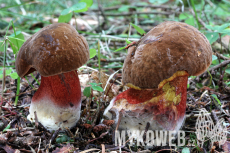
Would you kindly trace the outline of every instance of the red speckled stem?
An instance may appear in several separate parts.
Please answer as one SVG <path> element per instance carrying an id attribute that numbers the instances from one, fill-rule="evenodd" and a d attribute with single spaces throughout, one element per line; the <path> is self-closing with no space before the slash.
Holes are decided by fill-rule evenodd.
<path id="1" fill-rule="evenodd" d="M 187 83 L 188 75 L 186 72 L 185 76 L 181 76 L 177 77 L 170 81 L 164 84 L 169 86 L 168 90 L 162 88 L 158 89 L 152 89 L 138 90 L 131 88 L 120 94 L 116 97 L 115 101 L 115 105 L 119 105 L 118 103 L 125 99 L 129 105 L 133 106 L 132 108 L 132 112 L 137 112 L 141 114 L 152 114 L 152 120 L 156 120 L 164 129 L 173 130 L 177 127 L 177 124 L 181 124 L 183 120 L 185 113 L 186 109 L 187 89 Z M 166 93 L 169 92 L 169 94 L 173 87 L 174 89 L 175 98 L 178 94 L 179 95 L 180 99 L 174 101 L 169 98 L 167 98 Z"/>
<path id="2" fill-rule="evenodd" d="M 55 104 L 56 105 L 60 107 L 72 107 L 81 103 L 81 89 L 77 71 L 73 71 L 61 74 L 60 74 L 53 76 L 45 77 L 41 76 L 41 84 L 39 88 L 32 98 L 32 102 L 36 103 L 40 101 L 41 99 L 45 97 Z"/>

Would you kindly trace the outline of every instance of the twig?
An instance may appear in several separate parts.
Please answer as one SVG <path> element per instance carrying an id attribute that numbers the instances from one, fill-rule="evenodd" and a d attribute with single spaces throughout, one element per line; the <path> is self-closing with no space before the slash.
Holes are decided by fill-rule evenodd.
<path id="1" fill-rule="evenodd" d="M 65 131 L 69 137 L 74 138 L 74 134 L 72 133 L 68 127 L 65 127 L 66 130 Z"/>
<path id="2" fill-rule="evenodd" d="M 210 29 L 206 28 L 206 26 L 205 22 L 198 17 L 198 20 L 200 23 L 206 30 L 211 31 Z M 191 9 L 190 11 L 194 17 L 195 18 L 196 18 L 195 15 L 194 11 Z"/>
<path id="3" fill-rule="evenodd" d="M 94 127 L 100 112 L 100 108 L 101 104 L 100 105 L 101 101 L 102 100 L 99 100 L 96 112 L 95 117 L 91 125 Z"/>
<path id="4" fill-rule="evenodd" d="M 36 111 L 34 111 L 35 121 L 35 128 L 36 126 L 37 130 L 39 125 L 37 115 Z"/>
<path id="5" fill-rule="evenodd" d="M 108 20 L 107 19 L 106 15 L 105 15 L 102 7 L 99 1 L 98 4 L 98 9 L 100 10 L 101 14 L 104 19 L 102 24 L 98 26 L 101 26 L 103 30 L 104 28 L 105 30 L 105 26 Z"/>
<path id="6" fill-rule="evenodd" d="M 25 92 L 30 86 L 29 85 L 21 92 Z M 35 79 L 31 82 L 31 86 L 32 85 L 37 81 Z M 40 74 L 38 73 L 35 78 L 37 79 L 38 79 Z"/>
<path id="7" fill-rule="evenodd" d="M 230 63 L 230 60 L 225 60 L 227 61 L 224 61 L 221 63 L 215 66 L 213 66 L 213 67 L 208 69 L 209 72 L 213 71 L 217 69 L 225 66 Z M 208 73 L 206 70 L 204 73 L 196 77 L 199 77 L 203 75 L 208 75 Z"/>
<path id="8" fill-rule="evenodd" d="M 221 59 L 226 60 L 230 60 L 230 58 L 226 57 L 225 56 L 221 54 L 216 52 L 215 54 L 217 54 L 215 55 Z"/>
<path id="9" fill-rule="evenodd" d="M 53 143 L 58 134 L 61 129 L 60 128 L 54 132 L 50 140 L 51 144 Z"/>
<path id="10" fill-rule="evenodd" d="M 121 120 L 122 114 L 123 113 L 119 112 L 119 116 L 118 121 L 116 126 L 116 130 L 114 131 L 117 131 L 119 127 Z"/>
<path id="11" fill-rule="evenodd" d="M 104 133 L 103 133 L 98 137 L 94 139 L 88 141 L 88 143 L 89 143 L 98 139 L 103 138 L 107 133 L 108 135 L 108 131 Z"/>

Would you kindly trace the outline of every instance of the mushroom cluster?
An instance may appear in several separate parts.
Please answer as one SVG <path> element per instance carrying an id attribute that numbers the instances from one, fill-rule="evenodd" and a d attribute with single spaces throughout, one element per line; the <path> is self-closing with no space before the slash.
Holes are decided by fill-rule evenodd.
<path id="1" fill-rule="evenodd" d="M 89 57 L 89 47 L 84 37 L 78 34 L 78 32 L 70 25 L 63 23 L 58 23 L 49 25 L 43 28 L 26 41 L 20 49 L 16 59 L 16 70 L 19 76 L 23 77 L 37 70 L 41 75 L 41 84 L 39 88 L 33 96 L 29 111 L 30 113 L 27 118 L 32 121 L 34 121 L 35 117 L 34 113 L 36 112 L 39 123 L 40 122 L 49 130 L 56 130 L 60 128 L 62 129 L 67 127 L 70 128 L 74 126 L 80 118 L 81 100 L 81 89 L 77 71 L 77 69 L 88 61 Z"/>
<path id="2" fill-rule="evenodd" d="M 152 29 L 133 46 L 128 48 L 128 54 L 124 62 L 122 78 L 123 78 L 123 83 L 131 88 L 116 96 L 105 110 L 104 115 L 110 119 L 114 119 L 116 124 L 114 126 L 118 123 L 119 116 L 121 116 L 119 127 L 119 129 L 136 130 L 145 130 L 148 121 L 150 125 L 149 130 L 173 130 L 178 131 L 182 124 L 184 119 L 186 109 L 187 89 L 187 82 L 188 76 L 193 76 L 201 74 L 210 66 L 212 59 L 212 50 L 209 42 L 206 37 L 195 28 L 184 23 L 169 21 L 160 24 Z"/>

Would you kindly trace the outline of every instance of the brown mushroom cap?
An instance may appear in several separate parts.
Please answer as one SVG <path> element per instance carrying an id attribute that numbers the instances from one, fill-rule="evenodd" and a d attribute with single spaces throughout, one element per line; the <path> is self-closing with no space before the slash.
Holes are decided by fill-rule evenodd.
<path id="1" fill-rule="evenodd" d="M 141 88 L 157 88 L 159 83 L 165 79 L 169 78 L 176 72 L 180 70 L 186 70 L 189 74 L 194 76 L 202 73 L 208 68 L 212 61 L 212 49 L 209 42 L 205 36 L 195 28 L 187 24 L 178 22 L 168 21 L 169 22 L 164 22 L 150 30 L 144 37 L 140 39 L 136 46 L 129 47 L 127 56 L 124 62 L 123 71 L 123 81 L 125 84 L 130 83 Z"/>
<path id="2" fill-rule="evenodd" d="M 78 68 L 88 61 L 89 57 L 89 48 L 87 42 L 83 36 L 79 35 L 77 31 L 71 26 L 67 24 L 63 23 L 55 23 L 57 24 L 52 24 L 45 27 L 36 33 L 25 42 L 20 49 L 16 59 L 16 70 L 19 76 L 22 77 L 36 70 L 43 76 L 50 76 L 74 70 Z"/>

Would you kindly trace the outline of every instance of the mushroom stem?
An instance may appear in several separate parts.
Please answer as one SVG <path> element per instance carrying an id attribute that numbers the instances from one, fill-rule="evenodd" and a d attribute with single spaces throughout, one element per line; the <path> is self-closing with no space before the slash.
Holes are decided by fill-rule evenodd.
<path id="1" fill-rule="evenodd" d="M 72 71 L 70 72 L 64 73 L 52 76 L 46 77 L 41 76 L 41 84 L 39 88 L 32 98 L 30 109 L 30 114 L 28 117 L 29 120 L 34 120 L 34 111 L 37 111 L 38 120 L 45 126 L 49 129 L 49 128 L 53 130 L 55 129 L 74 126 L 78 120 L 80 116 L 81 98 L 81 89 L 77 71 Z"/>
<path id="2" fill-rule="evenodd" d="M 110 109 L 116 113 L 116 117 L 118 112 L 122 112 L 123 119 L 121 119 L 120 129 L 124 129 L 128 127 L 134 127 L 138 129 L 144 130 L 146 124 L 145 122 L 149 121 L 151 125 L 150 128 L 153 130 L 163 130 L 161 129 L 170 130 L 179 130 L 182 124 L 184 117 L 186 109 L 187 89 L 187 85 L 188 73 L 185 71 L 177 71 L 174 75 L 169 78 L 162 81 L 159 85 L 157 89 L 137 89 L 131 88 L 120 94 L 112 100 L 110 105 L 105 111 L 105 113 Z"/>

